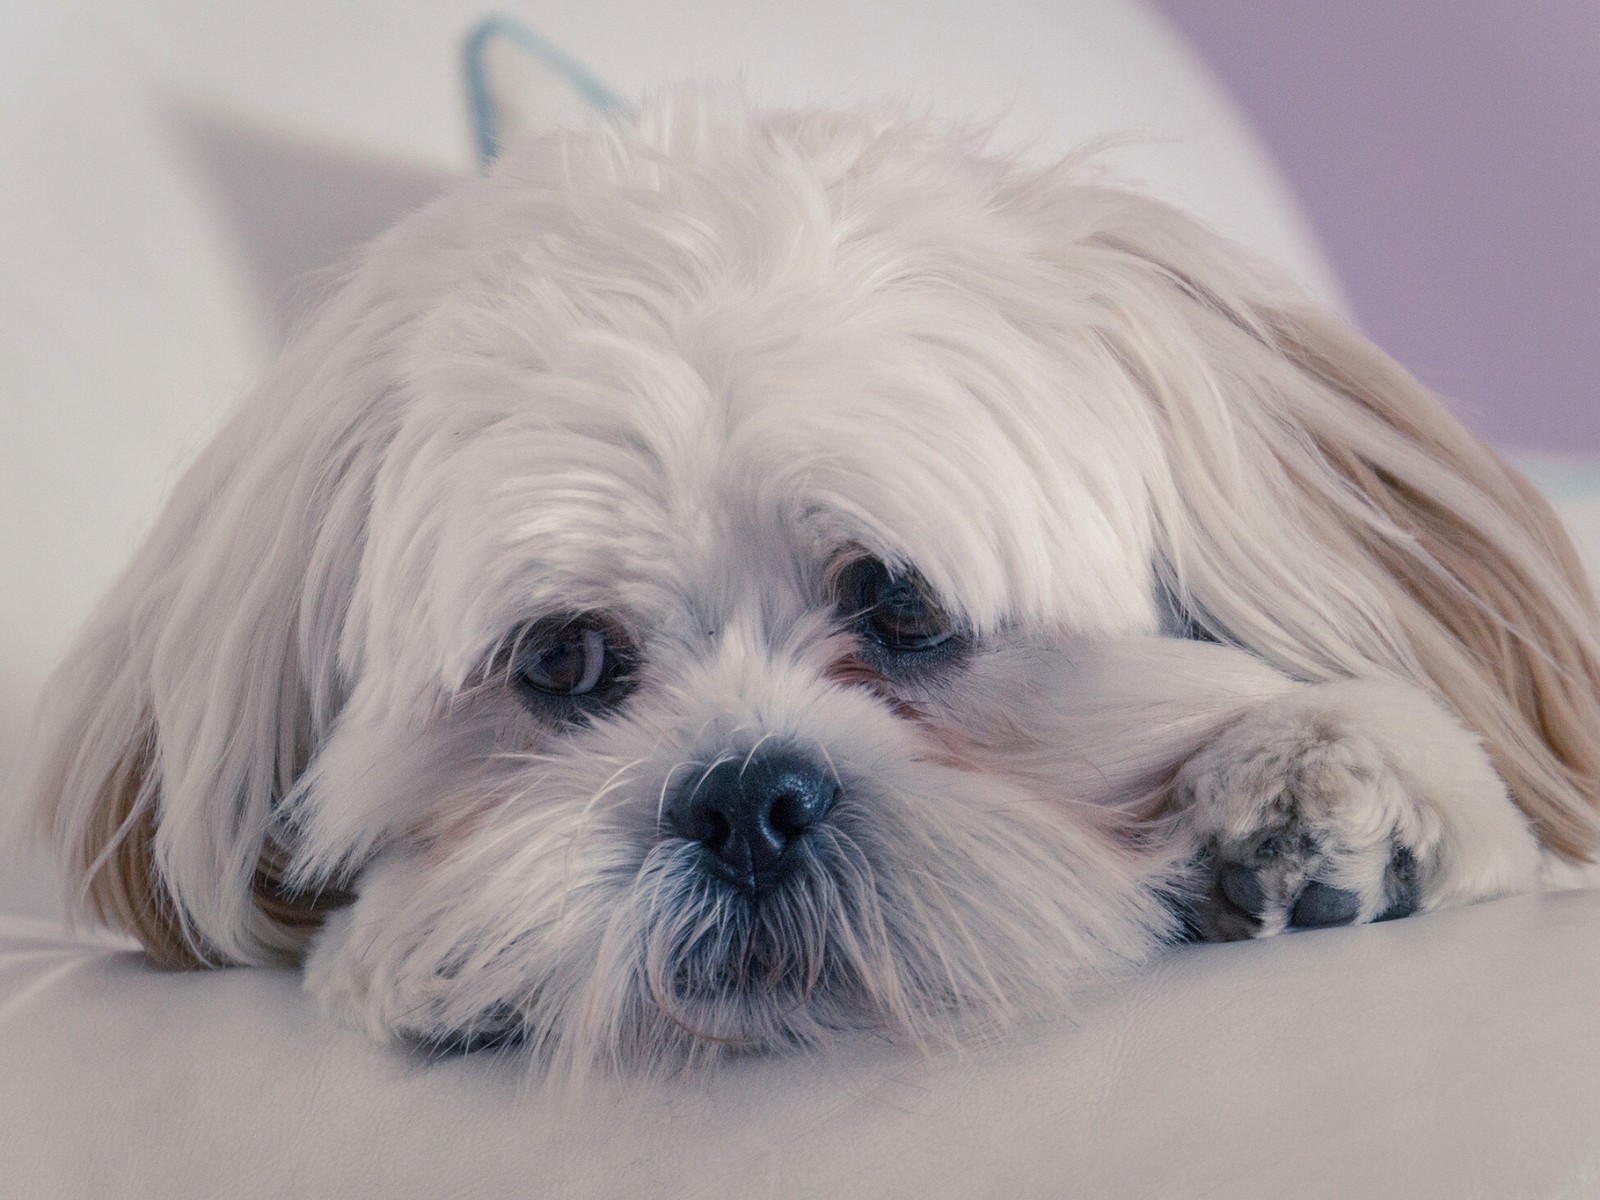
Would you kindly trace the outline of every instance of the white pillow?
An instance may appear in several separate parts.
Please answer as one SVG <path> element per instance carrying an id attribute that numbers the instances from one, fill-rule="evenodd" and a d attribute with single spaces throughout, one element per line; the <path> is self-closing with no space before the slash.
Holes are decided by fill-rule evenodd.
<path id="1" fill-rule="evenodd" d="M 1600 457 L 1593 456 L 1522 452 L 1513 455 L 1512 460 L 1553 503 L 1574 540 L 1591 578 L 1600 584 Z"/>

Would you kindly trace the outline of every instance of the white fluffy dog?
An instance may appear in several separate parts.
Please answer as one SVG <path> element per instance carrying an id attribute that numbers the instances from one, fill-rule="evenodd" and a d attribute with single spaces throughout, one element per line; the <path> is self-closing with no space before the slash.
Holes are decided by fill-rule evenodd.
<path id="1" fill-rule="evenodd" d="M 1039 167 L 987 153 L 976 137 L 891 113 L 764 111 L 691 91 L 604 128 L 543 137 L 382 236 L 197 464 L 52 683 L 26 781 L 81 911 L 136 933 L 161 962 L 201 966 L 305 960 L 309 987 L 375 1036 L 464 1048 L 515 1039 L 557 1069 L 642 1068 L 808 1044 L 863 1028 L 919 1043 L 979 1035 L 1069 1006 L 1075 988 L 1178 937 L 1232 938 L 1394 916 L 1547 885 L 1596 851 L 1600 741 L 1600 638 L 1589 589 L 1549 508 L 1395 363 L 1190 218 L 1102 182 L 1081 160 Z"/>

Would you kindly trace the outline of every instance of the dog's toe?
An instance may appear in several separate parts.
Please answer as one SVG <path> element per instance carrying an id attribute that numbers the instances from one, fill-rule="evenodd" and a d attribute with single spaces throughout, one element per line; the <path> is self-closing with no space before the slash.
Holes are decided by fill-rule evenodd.
<path id="1" fill-rule="evenodd" d="M 1290 907 L 1288 924 L 1293 928 L 1306 929 L 1339 926 L 1353 923 L 1359 913 L 1361 900 L 1356 892 L 1333 887 L 1314 879 L 1306 885 Z"/>
<path id="2" fill-rule="evenodd" d="M 1420 887 L 1417 863 L 1414 855 L 1405 846 L 1396 846 L 1389 868 L 1389 893 L 1391 900 L 1387 907 L 1372 919 L 1375 923 L 1407 917 L 1416 911 L 1420 903 Z"/>
<path id="3" fill-rule="evenodd" d="M 1253 918 L 1259 918 L 1266 906 L 1266 895 L 1258 873 L 1243 863 L 1227 862 L 1222 865 L 1218 872 L 1218 885 L 1225 899 L 1242 913 Z"/>

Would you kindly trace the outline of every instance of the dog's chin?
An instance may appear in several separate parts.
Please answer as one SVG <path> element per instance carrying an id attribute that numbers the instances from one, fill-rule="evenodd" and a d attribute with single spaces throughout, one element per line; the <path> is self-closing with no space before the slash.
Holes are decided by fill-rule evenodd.
<path id="1" fill-rule="evenodd" d="M 656 1016 L 645 1020 L 656 1027 L 628 1056 L 649 1060 L 660 1048 L 669 1059 L 812 1048 L 843 1032 L 867 1029 L 899 1033 L 918 1023 L 905 1011 L 900 966 L 888 941 L 871 872 L 858 848 L 832 830 L 825 830 L 796 847 L 783 880 L 759 894 L 724 879 L 705 865 L 701 848 L 653 851 L 640 875 L 647 923 L 640 936 L 640 980 Z"/>

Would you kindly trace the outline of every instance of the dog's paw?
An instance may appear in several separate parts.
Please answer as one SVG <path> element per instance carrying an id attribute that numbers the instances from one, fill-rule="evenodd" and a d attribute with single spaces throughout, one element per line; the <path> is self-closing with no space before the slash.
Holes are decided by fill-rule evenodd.
<path id="1" fill-rule="evenodd" d="M 1184 764 L 1175 780 L 1178 815 L 1192 854 L 1185 918 L 1203 940 L 1237 940 L 1285 931 L 1387 920 L 1427 908 L 1514 891 L 1530 882 L 1538 861 L 1536 845 L 1477 740 L 1424 695 L 1394 684 L 1355 682 L 1309 688 L 1247 713 Z"/>
<path id="2" fill-rule="evenodd" d="M 1438 822 L 1409 796 L 1404 783 L 1373 741 L 1317 712 L 1297 711 L 1279 715 L 1256 714 L 1230 729 L 1185 764 L 1177 779 L 1178 799 L 1198 846 L 1190 914 L 1197 933 L 1206 940 L 1234 940 L 1299 928 L 1331 926 L 1403 916 L 1419 906 L 1419 875 L 1431 864 L 1439 836 Z"/>

